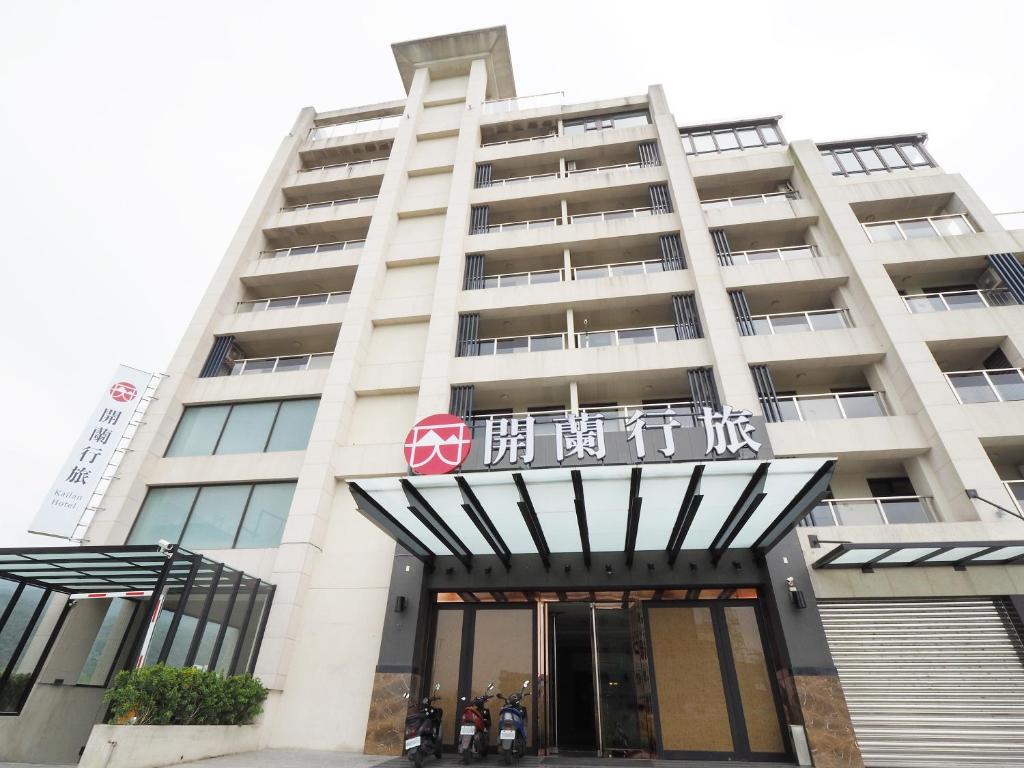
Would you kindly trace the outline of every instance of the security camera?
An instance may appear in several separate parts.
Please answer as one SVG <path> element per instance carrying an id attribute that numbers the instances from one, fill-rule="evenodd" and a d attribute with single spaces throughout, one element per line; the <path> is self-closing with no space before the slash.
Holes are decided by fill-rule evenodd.
<path id="1" fill-rule="evenodd" d="M 160 539 L 157 544 L 159 550 L 164 554 L 169 554 L 172 546 L 170 542 L 164 539 Z"/>

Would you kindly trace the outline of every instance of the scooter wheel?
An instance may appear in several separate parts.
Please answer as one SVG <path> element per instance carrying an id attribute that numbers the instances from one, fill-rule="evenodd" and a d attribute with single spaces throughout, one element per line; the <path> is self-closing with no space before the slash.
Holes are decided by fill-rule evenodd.
<path id="1" fill-rule="evenodd" d="M 502 758 L 504 765 L 509 766 L 512 762 L 512 750 L 502 750 Z"/>
<path id="2" fill-rule="evenodd" d="M 440 760 L 442 757 L 442 750 L 439 746 L 434 753 L 436 759 Z"/>
<path id="3" fill-rule="evenodd" d="M 469 747 L 462 752 L 461 757 L 461 762 L 465 765 L 469 765 L 471 760 L 471 753 Z"/>
<path id="4" fill-rule="evenodd" d="M 422 768 L 423 762 L 423 755 L 421 751 L 417 750 L 412 756 L 412 762 L 415 768 Z"/>

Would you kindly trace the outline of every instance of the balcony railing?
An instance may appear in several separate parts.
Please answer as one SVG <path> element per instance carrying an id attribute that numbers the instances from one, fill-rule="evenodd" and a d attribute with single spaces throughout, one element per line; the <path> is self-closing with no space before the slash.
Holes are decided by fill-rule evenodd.
<path id="1" fill-rule="evenodd" d="M 783 421 L 815 421 L 872 417 L 888 415 L 883 398 L 883 393 L 879 391 L 863 390 L 859 391 L 810 395 L 778 396 L 778 402 Z"/>
<path id="2" fill-rule="evenodd" d="M 580 413 L 602 414 L 604 434 L 629 431 L 626 423 L 636 411 L 642 411 L 646 428 L 658 428 L 670 420 L 676 420 L 683 428 L 700 426 L 702 422 L 698 421 L 701 410 L 688 401 L 669 403 L 618 406 L 601 408 L 581 408 Z M 471 416 L 468 420 L 468 425 L 472 431 L 474 439 L 483 439 L 488 422 L 500 419 L 523 419 L 530 416 L 534 421 L 534 436 L 554 435 L 556 431 L 555 423 L 575 414 L 571 411 L 562 409 L 540 411 L 516 412 L 501 414 L 484 414 Z"/>
<path id="3" fill-rule="evenodd" d="M 279 309 L 288 309 L 348 303 L 350 291 L 310 294 L 254 300 L 239 301 L 236 308 L 236 313 L 245 313 L 258 312 Z"/>
<path id="4" fill-rule="evenodd" d="M 470 234 L 516 231 L 535 229 L 548 228 L 558 226 L 560 222 L 560 218 L 545 218 L 547 219 L 529 220 L 496 224 L 492 224 L 472 232 Z"/>
<path id="5" fill-rule="evenodd" d="M 402 115 L 386 116 L 311 128 L 308 139 L 315 141 L 376 131 L 385 130 L 396 127 L 401 121 Z"/>
<path id="6" fill-rule="evenodd" d="M 664 209 L 651 207 L 636 208 L 578 214 L 569 216 L 569 223 L 583 223 L 593 221 L 610 221 L 646 217 L 668 212 Z"/>
<path id="7" fill-rule="evenodd" d="M 556 137 L 558 136 L 557 132 L 553 132 L 542 135 L 498 141 L 482 143 L 480 147 L 486 147 L 497 146 L 541 140 Z"/>
<path id="8" fill-rule="evenodd" d="M 931 497 L 913 496 L 891 496 L 841 499 L 823 499 L 803 520 L 800 525 L 809 526 L 841 526 L 882 525 L 912 523 L 927 523 L 936 521 Z"/>
<path id="9" fill-rule="evenodd" d="M 950 214 L 946 215 L 904 219 L 879 222 L 863 223 L 862 226 L 869 240 L 873 243 L 897 240 L 905 240 L 939 236 L 943 237 L 976 233 L 975 228 L 964 214 Z"/>
<path id="10" fill-rule="evenodd" d="M 513 112 L 544 107 L 561 105 L 564 101 L 565 96 L 564 91 L 560 91 L 519 97 L 513 97 L 483 102 L 483 114 L 496 114 Z"/>
<path id="11" fill-rule="evenodd" d="M 756 335 L 772 335 L 837 329 L 854 327 L 847 308 L 800 312 L 791 312 L 752 316 L 751 320 Z"/>
<path id="12" fill-rule="evenodd" d="M 338 252 L 346 250 L 361 249 L 366 244 L 364 239 L 353 240 L 342 241 L 306 246 L 299 246 L 268 251 L 260 252 L 260 258 L 274 258 Z"/>
<path id="13" fill-rule="evenodd" d="M 747 263 L 753 263 L 771 261 L 789 261 L 813 258 L 819 255 L 815 246 L 809 245 L 796 246 L 731 252 L 733 262 L 741 261 Z"/>
<path id="14" fill-rule="evenodd" d="M 258 358 L 237 359 L 229 363 L 231 376 L 267 373 L 290 372 L 329 369 L 334 353 L 319 353 L 304 355 Z"/>
<path id="15" fill-rule="evenodd" d="M 490 183 L 482 186 L 490 187 L 503 186 L 509 186 L 518 184 L 527 183 L 540 179 L 559 178 L 559 172 L 550 172 L 552 173 L 539 174 L 517 177 L 513 177 L 491 180 Z"/>
<path id="16" fill-rule="evenodd" d="M 701 206 L 705 211 L 714 209 L 736 207 L 761 204 L 788 199 L 797 199 L 799 195 L 795 192 L 778 192 L 776 193 L 760 194 L 714 199 L 701 202 Z"/>
<path id="17" fill-rule="evenodd" d="M 555 269 L 490 275 L 483 276 L 484 288 L 491 288 L 510 287 L 562 282 L 562 270 Z"/>
<path id="18" fill-rule="evenodd" d="M 308 168 L 299 168 L 298 172 L 303 173 L 312 172 L 321 170 L 359 166 L 385 162 L 389 159 L 387 157 L 347 162 L 327 164 Z"/>
<path id="19" fill-rule="evenodd" d="M 615 263 L 601 265 L 577 267 L 573 268 L 574 279 L 579 280 L 587 279 L 606 278 L 631 275 L 660 273 L 665 271 L 662 260 L 646 260 Z"/>
<path id="20" fill-rule="evenodd" d="M 377 199 L 378 195 L 368 195 L 370 196 L 355 197 L 336 200 L 295 205 L 283 207 L 279 210 L 287 212 L 303 210 L 311 210 L 356 204 Z"/>
<path id="21" fill-rule="evenodd" d="M 565 177 L 592 173 L 600 173 L 633 168 L 645 167 L 643 163 L 639 162 L 626 163 L 588 168 L 579 168 L 565 171 Z"/>
<path id="22" fill-rule="evenodd" d="M 651 343 L 662 341 L 677 341 L 678 337 L 675 324 L 643 327 L 618 329 L 599 331 L 587 331 L 576 333 L 576 348 L 590 348 L 614 346 L 621 346 Z"/>
<path id="23" fill-rule="evenodd" d="M 1024 400 L 1024 369 L 1013 368 L 949 372 L 944 374 L 958 400 L 962 404 L 1015 401 Z"/>
<path id="24" fill-rule="evenodd" d="M 552 333 L 521 336 L 486 338 L 481 339 L 477 342 L 470 342 L 466 345 L 472 355 L 472 346 L 476 347 L 476 355 L 483 356 L 566 349 L 566 333 Z"/>
<path id="25" fill-rule="evenodd" d="M 933 313 L 964 309 L 983 308 L 1014 305 L 1018 303 L 1011 292 L 1003 288 L 996 288 L 915 294 L 901 297 L 910 313 Z"/>
<path id="26" fill-rule="evenodd" d="M 1005 229 L 1009 230 L 1024 229 L 1024 211 L 1014 211 L 994 214 L 996 219 Z"/>
<path id="27" fill-rule="evenodd" d="M 1024 480 L 1010 480 L 1004 482 L 1005 487 L 1010 495 L 1014 500 L 1019 511 L 1024 515 Z"/>

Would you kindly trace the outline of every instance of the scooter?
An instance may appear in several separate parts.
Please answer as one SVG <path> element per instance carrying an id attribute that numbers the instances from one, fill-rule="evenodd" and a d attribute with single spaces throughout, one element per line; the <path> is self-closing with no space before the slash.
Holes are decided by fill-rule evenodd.
<path id="1" fill-rule="evenodd" d="M 444 710 L 433 706 L 433 702 L 440 700 L 440 696 L 434 695 L 423 698 L 418 708 L 411 701 L 411 694 L 407 691 L 403 696 L 410 704 L 405 725 L 405 745 L 406 755 L 416 768 L 421 768 L 425 757 L 433 753 L 439 760 L 442 755 L 441 722 Z M 440 689 L 440 683 L 435 683 L 432 693 L 436 694 Z"/>
<path id="2" fill-rule="evenodd" d="M 494 697 L 492 692 L 496 685 L 492 682 L 487 687 L 484 694 L 472 699 L 463 711 L 461 719 L 460 734 L 458 750 L 462 763 L 468 765 L 475 756 L 482 758 L 487 756 L 489 749 L 489 735 L 491 723 L 490 713 L 486 706 L 488 700 Z M 468 697 L 462 696 L 461 700 L 466 701 Z"/>
<path id="3" fill-rule="evenodd" d="M 505 766 L 511 765 L 514 756 L 517 761 L 525 753 L 527 733 L 526 729 L 527 713 L 523 700 L 530 695 L 527 689 L 531 683 L 527 680 L 523 684 L 521 691 L 506 698 L 501 693 L 497 693 L 497 698 L 504 702 L 499 715 L 499 749 Z"/>

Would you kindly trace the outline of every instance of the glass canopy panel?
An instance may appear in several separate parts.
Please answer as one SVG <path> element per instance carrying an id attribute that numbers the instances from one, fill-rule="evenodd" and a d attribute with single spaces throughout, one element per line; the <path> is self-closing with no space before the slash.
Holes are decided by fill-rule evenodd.
<path id="1" fill-rule="evenodd" d="M 987 549 L 987 547 L 981 546 L 960 546 L 929 558 L 926 562 L 951 562 L 959 560 Z"/>
<path id="2" fill-rule="evenodd" d="M 466 480 L 472 488 L 486 513 L 503 539 L 512 554 L 537 553 L 536 547 L 518 507 L 519 494 L 508 473 L 480 473 L 466 476 Z"/>
<path id="3" fill-rule="evenodd" d="M 732 548 L 740 549 L 751 547 L 773 523 L 788 503 L 800 492 L 816 471 L 822 467 L 821 459 L 792 459 L 782 464 L 775 462 L 769 467 L 764 486 L 765 498 L 749 519 L 731 544 Z M 749 475 L 744 477 L 737 477 L 735 481 L 740 490 L 745 487 Z"/>
<path id="4" fill-rule="evenodd" d="M 908 563 L 938 550 L 938 547 L 908 547 L 898 549 L 880 560 L 876 564 L 883 565 L 902 563 Z"/>
<path id="5" fill-rule="evenodd" d="M 873 559 L 890 551 L 892 548 L 886 547 L 884 548 L 869 548 L 848 550 L 827 565 L 862 565 Z"/>
<path id="6" fill-rule="evenodd" d="M 751 472 L 756 468 L 757 462 L 742 461 L 706 464 L 699 489 L 704 498 L 682 545 L 682 549 L 708 549 L 740 495 Z"/>
<path id="7" fill-rule="evenodd" d="M 453 483 L 451 478 L 446 476 L 413 478 L 410 481 L 421 493 L 426 500 L 473 554 L 490 554 L 492 550 L 476 526 L 462 508 L 463 498 L 458 486 Z"/>
<path id="8" fill-rule="evenodd" d="M 529 475 L 525 475 L 528 490 L 547 542 L 551 552 L 580 552 L 582 548 L 574 503 L 575 497 L 570 475 L 562 473 L 560 477 L 541 480 L 534 479 Z"/>
<path id="9" fill-rule="evenodd" d="M 638 551 L 660 550 L 666 547 L 693 470 L 680 473 L 681 467 L 661 465 L 644 466 L 641 483 L 640 494 L 643 500 L 638 529 L 636 547 Z"/>
<path id="10" fill-rule="evenodd" d="M 587 513 L 587 518 L 591 550 L 595 552 L 621 552 L 624 548 L 627 523 L 627 510 L 629 499 L 629 489 L 630 467 L 603 467 L 601 468 L 581 468 Z"/>
<path id="11" fill-rule="evenodd" d="M 997 561 L 1001 562 L 1024 555 L 1024 546 L 1010 546 L 1001 548 L 992 552 L 973 558 L 972 562 L 987 561 Z"/>
<path id="12" fill-rule="evenodd" d="M 380 489 L 371 490 L 371 486 L 368 482 L 360 485 L 371 494 L 377 502 L 387 510 L 389 514 L 397 520 L 433 553 L 437 555 L 446 555 L 451 554 L 448 548 L 431 533 L 408 509 L 408 501 L 403 490 L 395 484 L 391 487 L 381 485 Z"/>

